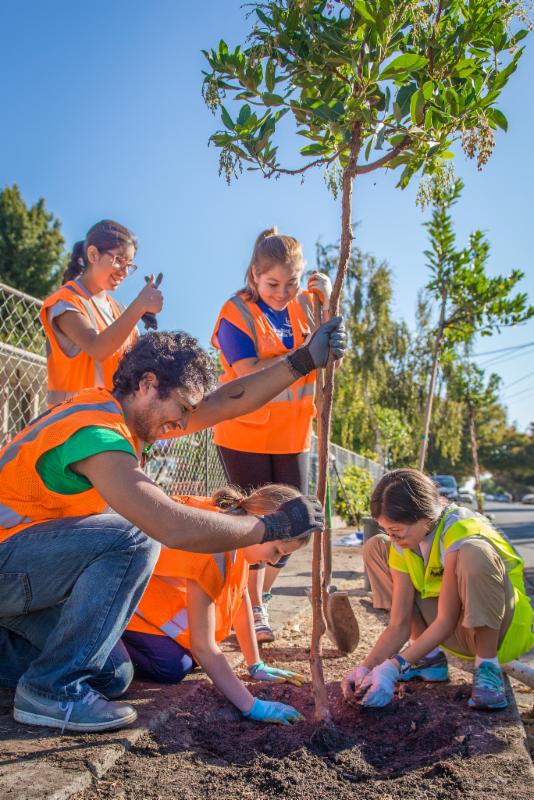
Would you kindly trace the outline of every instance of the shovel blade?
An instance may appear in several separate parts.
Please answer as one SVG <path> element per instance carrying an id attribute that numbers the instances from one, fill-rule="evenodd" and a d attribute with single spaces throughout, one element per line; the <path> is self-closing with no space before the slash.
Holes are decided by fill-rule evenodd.
<path id="1" fill-rule="evenodd" d="M 359 642 L 360 635 L 358 622 L 351 606 L 347 591 L 332 591 L 328 596 L 326 610 L 327 635 L 335 646 L 341 651 L 345 653 L 350 653 L 355 650 Z"/>

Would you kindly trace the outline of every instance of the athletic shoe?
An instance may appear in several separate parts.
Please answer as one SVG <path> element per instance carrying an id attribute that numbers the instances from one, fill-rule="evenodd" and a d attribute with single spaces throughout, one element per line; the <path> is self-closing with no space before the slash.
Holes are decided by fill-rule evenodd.
<path id="1" fill-rule="evenodd" d="M 417 664 L 407 665 L 400 673 L 398 681 L 407 681 L 418 678 L 431 682 L 440 682 L 448 680 L 448 663 L 445 654 L 440 650 L 436 655 L 423 657 Z"/>
<path id="2" fill-rule="evenodd" d="M 272 599 L 273 596 L 271 592 L 263 592 L 262 595 L 262 604 L 265 608 L 266 607 Z"/>
<path id="3" fill-rule="evenodd" d="M 502 671 L 499 667 L 488 661 L 481 661 L 479 665 L 475 670 L 471 697 L 468 701 L 468 707 L 486 710 L 497 710 L 506 708 L 508 705 Z"/>
<path id="4" fill-rule="evenodd" d="M 91 732 L 121 728 L 137 720 L 137 711 L 130 705 L 123 702 L 108 701 L 104 696 L 94 690 L 90 690 L 80 699 L 59 701 L 31 693 L 27 688 L 22 688 L 19 683 L 15 694 L 14 717 L 17 722 L 33 725 L 60 728 L 62 733 L 66 730 L 72 731 Z"/>
<path id="5" fill-rule="evenodd" d="M 253 607 L 254 625 L 256 640 L 260 643 L 265 643 L 274 641 L 275 637 L 273 632 L 269 624 L 269 619 L 266 607 L 264 605 Z"/>

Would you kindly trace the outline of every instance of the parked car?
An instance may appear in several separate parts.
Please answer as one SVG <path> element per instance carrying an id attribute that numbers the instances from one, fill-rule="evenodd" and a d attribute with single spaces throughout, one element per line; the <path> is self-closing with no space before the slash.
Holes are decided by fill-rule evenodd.
<path id="1" fill-rule="evenodd" d="M 499 492 L 494 495 L 494 497 L 495 501 L 500 502 L 510 503 L 513 499 L 512 495 L 508 492 Z"/>
<path id="2" fill-rule="evenodd" d="M 533 504 L 534 506 L 534 496 L 533 492 L 528 494 L 524 495 L 521 500 L 522 503 L 527 504 Z"/>
<path id="3" fill-rule="evenodd" d="M 451 475 L 435 475 L 431 478 L 438 488 L 440 495 L 451 501 L 457 501 L 459 498 L 458 486 L 455 478 Z"/>
<path id="4" fill-rule="evenodd" d="M 475 497 L 474 493 L 469 490 L 465 489 L 460 489 L 458 495 L 459 493 L 459 502 L 465 504 L 474 505 L 475 501 Z"/>

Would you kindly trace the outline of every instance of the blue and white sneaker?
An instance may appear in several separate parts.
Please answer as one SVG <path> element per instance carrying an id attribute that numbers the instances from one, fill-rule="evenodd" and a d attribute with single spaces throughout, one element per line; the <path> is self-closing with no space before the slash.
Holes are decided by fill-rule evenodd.
<path id="1" fill-rule="evenodd" d="M 268 643 L 274 641 L 275 638 L 274 633 L 269 623 L 269 618 L 266 606 L 264 605 L 253 607 L 254 626 L 256 639 L 258 643 Z"/>
<path id="2" fill-rule="evenodd" d="M 508 705 L 503 675 L 501 669 L 492 663 L 487 661 L 482 661 L 475 670 L 471 697 L 468 701 L 468 706 L 472 708 L 484 710 L 498 710 L 506 708 Z"/>
<path id="3" fill-rule="evenodd" d="M 415 664 L 408 665 L 399 673 L 398 681 L 409 681 L 416 678 L 420 678 L 426 681 L 433 682 L 442 682 L 448 680 L 449 675 L 448 670 L 448 663 L 445 654 L 440 650 L 436 655 L 423 657 L 420 661 Z"/>

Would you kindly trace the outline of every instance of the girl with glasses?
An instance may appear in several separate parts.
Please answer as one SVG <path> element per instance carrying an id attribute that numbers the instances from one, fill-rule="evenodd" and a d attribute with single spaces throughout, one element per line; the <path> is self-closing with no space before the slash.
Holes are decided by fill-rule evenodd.
<path id="1" fill-rule="evenodd" d="M 300 346 L 314 329 L 313 293 L 317 294 L 324 307 L 328 308 L 331 286 L 328 276 L 314 272 L 305 291 L 300 285 L 305 265 L 301 244 L 295 237 L 278 234 L 277 228 L 263 231 L 257 238 L 246 274 L 244 288 L 232 296 L 223 306 L 213 332 L 212 345 L 221 351 L 222 383 L 266 368 Z M 293 486 L 303 493 L 307 493 L 312 422 L 314 415 L 315 375 L 315 371 L 300 379 L 269 403 L 251 414 L 214 425 L 214 438 L 229 481 L 245 491 L 270 483 L 281 483 Z M 249 590 L 254 611 L 256 635 L 259 642 L 272 642 L 275 636 L 269 624 L 267 605 L 271 597 L 271 589 L 281 567 L 288 561 L 286 557 L 276 563 L 252 567 L 249 580 Z"/>
<path id="2" fill-rule="evenodd" d="M 153 276 L 127 308 L 117 302 L 111 295 L 128 275 L 137 269 L 133 259 L 137 249 L 137 240 L 134 234 L 124 226 L 111 220 L 102 220 L 91 227 L 84 240 L 75 244 L 63 280 L 62 286 L 44 301 L 40 314 L 47 341 L 48 406 L 61 402 L 80 390 L 97 386 L 112 389 L 112 376 L 125 349 L 135 342 L 137 335 L 136 325 L 145 313 L 159 313 L 163 305 L 163 295 L 154 285 Z"/>

